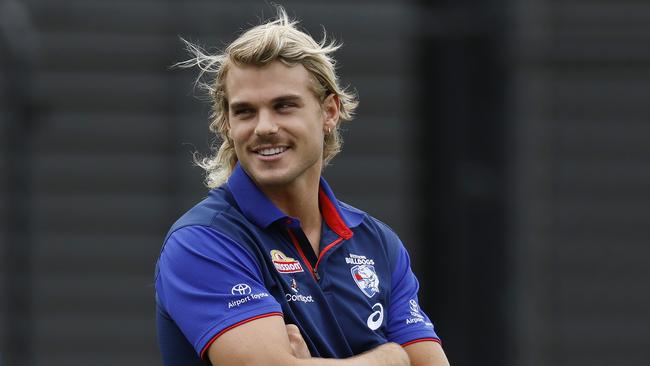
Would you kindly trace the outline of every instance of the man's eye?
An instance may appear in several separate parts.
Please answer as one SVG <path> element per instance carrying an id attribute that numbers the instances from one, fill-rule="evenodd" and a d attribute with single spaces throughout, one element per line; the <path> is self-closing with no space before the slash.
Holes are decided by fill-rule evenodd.
<path id="1" fill-rule="evenodd" d="M 250 109 L 236 109 L 238 110 L 234 110 L 233 114 L 236 116 L 239 116 L 248 114 L 252 113 L 252 110 Z"/>
<path id="2" fill-rule="evenodd" d="M 294 103 L 284 102 L 286 103 L 280 103 L 276 105 L 276 108 L 279 109 L 283 110 L 288 109 L 296 106 L 295 105 Z"/>

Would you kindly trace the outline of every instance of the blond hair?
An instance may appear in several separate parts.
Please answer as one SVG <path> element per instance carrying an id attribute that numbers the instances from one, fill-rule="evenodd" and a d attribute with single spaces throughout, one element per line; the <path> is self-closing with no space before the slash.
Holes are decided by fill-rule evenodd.
<path id="1" fill-rule="evenodd" d="M 289 66 L 301 64 L 308 71 L 312 79 L 311 90 L 321 102 L 330 94 L 337 94 L 340 104 L 340 119 L 348 121 L 352 119 L 358 103 L 356 94 L 341 87 L 335 69 L 335 60 L 329 55 L 342 46 L 333 41 L 327 42 L 325 33 L 320 43 L 316 42 L 311 36 L 295 28 L 298 22 L 289 18 L 282 6 L 276 6 L 278 14 L 276 19 L 249 29 L 234 41 L 221 53 L 213 55 L 208 54 L 197 46 L 184 40 L 188 51 L 194 56 L 189 60 L 174 65 L 185 68 L 197 66 L 201 70 L 197 82 L 200 87 L 208 92 L 212 106 L 209 129 L 222 141 L 215 155 L 195 160 L 196 164 L 202 167 L 206 172 L 205 184 L 210 188 L 215 188 L 225 183 L 233 171 L 238 160 L 235 151 L 233 142 L 228 135 L 228 99 L 225 87 L 225 81 L 227 73 L 232 64 L 263 66 L 278 60 Z M 335 155 L 341 151 L 342 139 L 338 123 L 335 128 L 324 136 L 323 167 L 327 165 Z M 213 74 L 212 80 L 208 82 L 199 82 L 205 74 Z"/>

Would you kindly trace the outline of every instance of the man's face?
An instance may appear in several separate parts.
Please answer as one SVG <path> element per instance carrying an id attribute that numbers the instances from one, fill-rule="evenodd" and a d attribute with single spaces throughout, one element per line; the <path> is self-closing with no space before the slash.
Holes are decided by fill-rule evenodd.
<path id="1" fill-rule="evenodd" d="M 243 168 L 260 188 L 280 189 L 293 187 L 295 184 L 310 183 L 319 177 L 321 172 L 324 137 L 324 131 L 329 128 L 333 129 L 338 118 L 338 101 L 330 95 L 322 106 L 309 87 L 311 82 L 309 74 L 301 64 L 290 68 L 278 60 L 264 67 L 250 66 L 233 66 L 228 71 L 225 82 L 229 106 L 228 117 L 230 129 L 229 134 L 234 143 L 235 152 Z"/>

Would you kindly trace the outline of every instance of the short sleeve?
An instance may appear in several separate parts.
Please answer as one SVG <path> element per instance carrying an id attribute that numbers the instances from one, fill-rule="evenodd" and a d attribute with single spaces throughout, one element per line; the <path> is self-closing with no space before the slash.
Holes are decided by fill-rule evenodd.
<path id="1" fill-rule="evenodd" d="M 241 246 L 226 236 L 211 228 L 200 226 L 189 226 L 177 230 L 169 236 L 160 255 L 155 285 L 158 302 L 174 321 L 201 358 L 206 349 L 219 335 L 238 325 L 257 318 L 272 315 L 281 315 L 281 307 L 264 286 L 259 266 L 251 254 Z"/>
<path id="2" fill-rule="evenodd" d="M 387 340 L 404 345 L 416 342 L 422 340 L 431 340 L 439 342 L 439 338 L 434 330 L 433 324 L 428 317 L 419 306 L 418 297 L 419 283 L 411 269 L 408 253 L 399 239 L 395 237 L 398 247 L 395 263 L 392 275 L 391 293 L 388 313 L 387 330 Z"/>

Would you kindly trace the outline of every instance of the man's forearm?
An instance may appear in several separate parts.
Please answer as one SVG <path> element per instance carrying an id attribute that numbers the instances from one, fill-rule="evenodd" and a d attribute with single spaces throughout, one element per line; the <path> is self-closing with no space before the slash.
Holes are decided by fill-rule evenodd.
<path id="1" fill-rule="evenodd" d="M 295 366 L 409 366 L 410 363 L 408 355 L 401 346 L 395 343 L 387 343 L 363 353 L 346 359 L 332 359 L 318 358 L 296 359 Z"/>
<path id="2" fill-rule="evenodd" d="M 281 366 L 410 366 L 409 355 L 401 346 L 395 343 L 387 343 L 358 355 L 343 359 L 311 357 L 306 344 L 298 328 L 293 324 L 285 325 L 282 317 L 273 316 L 258 319 L 241 325 L 230 330 L 217 339 L 210 347 L 208 351 L 209 358 L 212 364 L 223 366 L 253 366 L 258 365 Z"/>
<path id="3" fill-rule="evenodd" d="M 348 359 L 351 363 L 350 366 L 372 365 L 385 366 L 409 366 L 410 363 L 408 355 L 404 349 L 397 343 L 387 343 L 374 349 Z"/>

